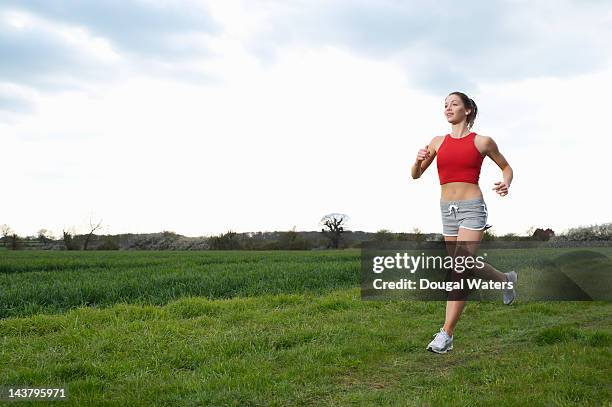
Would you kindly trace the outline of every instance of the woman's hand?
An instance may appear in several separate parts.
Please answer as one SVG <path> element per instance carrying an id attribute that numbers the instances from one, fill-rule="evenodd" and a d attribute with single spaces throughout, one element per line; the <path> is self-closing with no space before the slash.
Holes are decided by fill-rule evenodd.
<path id="1" fill-rule="evenodd" d="M 426 144 L 425 148 L 420 149 L 418 152 L 416 160 L 419 163 L 429 158 L 430 157 L 430 153 L 428 149 L 428 147 Z"/>
<path id="2" fill-rule="evenodd" d="M 492 189 L 496 191 L 501 197 L 505 196 L 509 193 L 508 192 L 509 185 L 505 183 L 507 182 L 502 181 L 500 182 L 495 182 L 495 186 Z"/>

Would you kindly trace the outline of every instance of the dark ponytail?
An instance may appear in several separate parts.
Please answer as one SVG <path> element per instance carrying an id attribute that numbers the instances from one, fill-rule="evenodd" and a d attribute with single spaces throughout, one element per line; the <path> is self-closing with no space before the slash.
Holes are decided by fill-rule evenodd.
<path id="1" fill-rule="evenodd" d="M 461 92 L 453 92 L 448 95 L 454 94 L 460 97 L 466 109 L 471 110 L 466 119 L 468 129 L 471 129 L 473 125 L 477 115 L 478 109 L 476 104 L 473 99 L 470 98 L 465 94 Z"/>

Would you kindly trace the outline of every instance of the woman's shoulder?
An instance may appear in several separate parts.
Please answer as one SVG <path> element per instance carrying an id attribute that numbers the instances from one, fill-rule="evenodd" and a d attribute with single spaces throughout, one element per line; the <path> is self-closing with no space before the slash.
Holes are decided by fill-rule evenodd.
<path id="1" fill-rule="evenodd" d="M 436 153 L 443 142 L 446 137 L 446 135 L 438 135 L 433 137 L 430 143 L 434 148 Z"/>
<path id="2" fill-rule="evenodd" d="M 485 145 L 492 144 L 490 143 L 494 142 L 493 138 L 487 135 L 486 135 L 479 133 L 474 132 L 475 136 L 474 141 L 476 142 L 474 143 L 479 143 Z"/>
<path id="3" fill-rule="evenodd" d="M 478 149 L 482 154 L 485 154 L 492 150 L 496 144 L 492 137 L 490 136 L 477 133 L 475 133 L 474 143 Z"/>

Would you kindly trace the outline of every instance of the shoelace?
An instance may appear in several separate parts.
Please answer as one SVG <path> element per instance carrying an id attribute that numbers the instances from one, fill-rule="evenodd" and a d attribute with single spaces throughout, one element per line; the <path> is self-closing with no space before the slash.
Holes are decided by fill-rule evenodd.
<path id="1" fill-rule="evenodd" d="M 439 336 L 440 340 L 443 341 L 445 336 L 450 339 L 451 337 L 447 334 L 444 332 L 440 331 L 434 334 L 433 333 L 433 338 L 435 338 Z"/>

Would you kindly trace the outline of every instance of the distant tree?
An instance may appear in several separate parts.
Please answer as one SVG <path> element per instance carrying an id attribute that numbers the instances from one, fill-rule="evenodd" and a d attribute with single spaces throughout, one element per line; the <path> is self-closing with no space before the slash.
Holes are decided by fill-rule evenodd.
<path id="1" fill-rule="evenodd" d="M 63 240 L 65 247 L 66 250 L 78 250 L 74 236 L 74 235 L 73 231 L 62 230 L 63 236 Z"/>
<path id="2" fill-rule="evenodd" d="M 295 225 L 291 230 L 283 233 L 280 238 L 278 242 L 278 248 L 286 250 L 306 250 L 311 248 L 310 243 L 305 239 L 296 231 Z"/>
<path id="3" fill-rule="evenodd" d="M 418 242 L 422 242 L 425 241 L 426 237 L 418 227 L 414 227 L 412 231 L 414 237 L 414 241 Z"/>
<path id="4" fill-rule="evenodd" d="M 211 250 L 239 250 L 241 247 L 240 242 L 238 238 L 237 233 L 230 230 L 226 233 L 218 236 L 213 236 L 208 239 L 208 245 Z"/>
<path id="5" fill-rule="evenodd" d="M 582 226 L 571 228 L 561 235 L 561 237 L 566 239 L 582 241 L 605 240 L 612 240 L 612 222 L 600 224 L 587 226 Z"/>
<path id="6" fill-rule="evenodd" d="M 483 235 L 482 241 L 491 241 L 496 240 L 497 237 L 494 232 L 490 231 L 491 230 L 486 230 Z"/>
<path id="7" fill-rule="evenodd" d="M 89 228 L 89 232 L 86 236 L 83 243 L 83 250 L 87 250 L 88 248 L 89 243 L 95 231 L 102 227 L 102 220 L 101 220 L 97 223 L 93 222 L 91 218 L 90 217 L 89 223 L 90 227 Z"/>
<path id="8" fill-rule="evenodd" d="M 321 231 L 328 240 L 328 248 L 330 247 L 336 249 L 338 249 L 342 236 L 342 234 L 345 230 L 344 226 L 348 221 L 348 215 L 337 213 L 331 213 L 323 217 L 320 222 L 325 227 Z"/>
<path id="9" fill-rule="evenodd" d="M 374 240 L 378 242 L 388 241 L 392 241 L 396 239 L 394 235 L 390 230 L 386 229 L 381 229 L 376 232 L 374 236 Z"/>
<path id="10" fill-rule="evenodd" d="M 555 234 L 553 230 L 549 228 L 545 230 L 541 228 L 537 228 L 533 233 L 532 237 L 534 240 L 547 241 L 553 236 L 555 236 Z"/>
<path id="11" fill-rule="evenodd" d="M 0 226 L 0 232 L 2 235 L 2 239 L 5 247 L 7 247 L 8 246 L 9 238 L 14 232 L 10 226 L 6 224 L 4 224 Z"/>
<path id="12" fill-rule="evenodd" d="M 43 243 L 47 243 L 54 239 L 53 233 L 44 228 L 41 228 L 37 233 L 37 237 L 39 241 Z"/>
<path id="13" fill-rule="evenodd" d="M 17 250 L 17 249 L 21 248 L 21 246 L 19 240 L 19 236 L 15 233 L 12 234 L 8 236 L 9 242 L 9 248 L 12 250 Z"/>
<path id="14" fill-rule="evenodd" d="M 104 239 L 103 243 L 98 248 L 98 250 L 119 250 L 119 245 L 116 240 L 112 237 L 107 235 Z"/>
<path id="15" fill-rule="evenodd" d="M 177 233 L 172 231 L 164 230 L 163 232 L 162 230 L 162 235 L 164 238 L 171 239 L 177 239 L 180 237 Z"/>
<path id="16" fill-rule="evenodd" d="M 409 241 L 411 240 L 411 236 L 409 233 L 403 232 L 399 232 L 396 236 L 396 240 L 401 241 Z"/>

